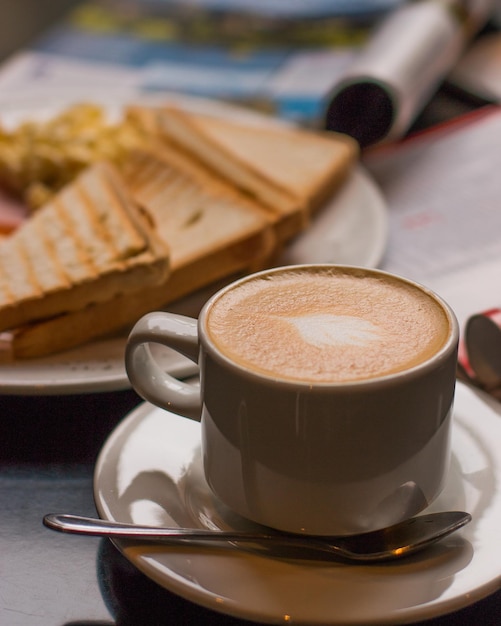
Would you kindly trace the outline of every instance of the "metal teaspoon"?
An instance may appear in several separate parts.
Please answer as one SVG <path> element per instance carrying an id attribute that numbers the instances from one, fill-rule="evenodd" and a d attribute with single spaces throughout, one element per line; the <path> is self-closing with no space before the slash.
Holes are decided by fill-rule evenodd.
<path id="1" fill-rule="evenodd" d="M 417 516 L 391 526 L 378 530 L 355 535 L 343 536 L 312 536 L 271 531 L 255 531 L 257 532 L 154 527 L 122 523 L 72 515 L 56 514 L 47 514 L 42 521 L 48 528 L 62 532 L 114 538 L 143 540 L 167 543 L 171 545 L 216 542 L 238 542 L 261 547 L 288 547 L 304 549 L 306 555 L 315 553 L 360 562 L 373 562 L 399 558 L 422 550 L 460 528 L 472 520 L 471 515 L 460 511 L 450 511 Z"/>

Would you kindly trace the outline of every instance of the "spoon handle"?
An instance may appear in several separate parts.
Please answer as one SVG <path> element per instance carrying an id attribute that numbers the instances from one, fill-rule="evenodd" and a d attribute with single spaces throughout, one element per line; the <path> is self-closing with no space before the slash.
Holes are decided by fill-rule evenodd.
<path id="1" fill-rule="evenodd" d="M 47 514 L 43 520 L 44 524 L 51 529 L 67 533 L 133 539 L 135 538 L 155 540 L 172 539 L 176 541 L 182 540 L 219 541 L 236 541 L 240 540 L 259 541 L 276 540 L 283 536 L 278 534 L 234 531 L 223 531 L 206 529 L 144 526 L 113 521 L 108 521 L 89 517 L 65 514 Z M 291 535 L 290 539 L 295 542 L 297 537 Z M 287 540 L 290 536 L 284 535 Z M 298 540 L 302 539 L 298 536 Z"/>
<path id="2" fill-rule="evenodd" d="M 193 542 L 208 542 L 217 543 L 240 542 L 269 548 L 271 546 L 288 546 L 307 549 L 332 556 L 336 554 L 345 558 L 351 558 L 351 553 L 332 542 L 335 538 L 318 538 L 313 537 L 274 532 L 222 531 L 218 530 L 144 526 L 67 514 L 47 514 L 43 519 L 44 525 L 54 530 L 66 533 L 114 538 L 147 540 L 178 544 Z"/>

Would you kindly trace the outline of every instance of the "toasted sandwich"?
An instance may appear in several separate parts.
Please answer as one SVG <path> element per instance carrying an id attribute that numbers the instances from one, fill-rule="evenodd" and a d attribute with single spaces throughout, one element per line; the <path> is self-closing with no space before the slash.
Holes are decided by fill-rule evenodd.
<path id="1" fill-rule="evenodd" d="M 110 164 L 98 163 L 86 170 L 12 234 L 0 242 L 0 330 L 15 328 L 28 323 L 84 308 L 89 304 L 108 300 L 122 294 L 133 292 L 147 285 L 154 285 L 165 282 L 169 271 L 169 247 L 158 235 L 148 215 L 126 194 L 122 177 Z"/>
<path id="2" fill-rule="evenodd" d="M 40 304 L 46 297 L 50 303 L 49 285 L 24 299 L 38 307 L 37 315 L 11 315 L 2 321 L 2 310 L 9 311 L 9 304 L 0 302 L 0 330 L 11 327 L 11 352 L 14 358 L 29 358 L 67 349 L 103 335 L 131 327 L 140 316 L 154 309 L 160 309 L 199 289 L 272 264 L 274 255 L 286 241 L 303 230 L 312 215 L 335 190 L 356 161 L 359 147 L 350 138 L 333 133 L 317 133 L 274 123 L 247 123 L 181 111 L 174 108 L 149 108 L 132 107 L 127 114 L 150 138 L 146 145 L 130 153 L 121 171 L 123 188 L 117 183 L 125 200 L 153 220 L 156 237 L 169 252 L 169 274 L 159 272 L 154 281 L 149 273 L 139 286 L 132 279 L 128 289 L 122 272 L 110 269 L 106 290 L 102 276 L 95 283 L 94 290 L 83 285 L 70 288 L 76 294 L 60 309 L 55 289 L 55 304 Z M 60 239 L 59 248 L 73 245 L 63 243 L 64 220 L 51 228 L 62 231 L 50 241 Z M 31 257 L 47 256 L 46 244 Z M 0 294 L 3 279 L 0 274 Z"/>
<path id="3" fill-rule="evenodd" d="M 123 172 L 127 190 L 136 203 L 152 216 L 158 234 L 166 243 L 170 251 L 170 275 L 160 284 L 146 286 L 134 294 L 120 294 L 110 300 L 95 302 L 84 308 L 19 328 L 12 333 L 11 350 L 15 358 L 26 358 L 63 350 L 127 326 L 131 327 L 138 318 L 151 310 L 163 308 L 169 303 L 223 278 L 263 267 L 269 262 L 270 255 L 276 247 L 275 232 L 268 213 L 241 193 L 222 182 L 216 180 L 201 167 L 165 145 L 159 144 L 149 149 L 134 151 Z"/>
<path id="4" fill-rule="evenodd" d="M 226 256 L 230 246 L 243 240 L 256 233 L 262 234 L 267 254 L 274 248 L 275 240 L 271 232 L 272 218 L 268 211 L 223 181 L 218 180 L 202 166 L 177 150 L 159 142 L 151 142 L 149 149 L 135 150 L 124 169 L 124 176 L 129 191 L 136 202 L 152 215 L 159 235 L 169 244 L 172 271 L 186 266 L 202 258 L 212 257 L 216 254 Z M 256 259 L 263 254 L 263 245 L 256 249 Z"/>
<path id="5" fill-rule="evenodd" d="M 158 125 L 164 136 L 173 141 L 213 170 L 268 207 L 276 214 L 282 239 L 287 239 L 298 233 L 308 221 L 309 216 L 319 208 L 345 178 L 358 156 L 358 144 L 350 137 L 339 133 L 304 130 L 290 125 L 259 121 L 254 123 L 190 112 L 172 106 L 158 109 Z"/>

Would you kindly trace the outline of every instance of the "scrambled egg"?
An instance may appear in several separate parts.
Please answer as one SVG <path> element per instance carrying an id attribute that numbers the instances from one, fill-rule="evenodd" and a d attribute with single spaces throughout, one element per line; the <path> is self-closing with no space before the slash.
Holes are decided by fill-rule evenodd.
<path id="1" fill-rule="evenodd" d="M 141 128 L 128 118 L 116 124 L 108 123 L 104 110 L 99 105 L 83 103 L 70 107 L 55 117 L 45 122 L 27 121 L 12 131 L 0 128 L 0 184 L 20 198 L 33 210 L 39 207 L 51 198 L 58 190 L 75 178 L 77 174 L 90 164 L 100 160 L 105 160 L 120 164 L 129 150 L 140 143 L 143 138 Z"/>

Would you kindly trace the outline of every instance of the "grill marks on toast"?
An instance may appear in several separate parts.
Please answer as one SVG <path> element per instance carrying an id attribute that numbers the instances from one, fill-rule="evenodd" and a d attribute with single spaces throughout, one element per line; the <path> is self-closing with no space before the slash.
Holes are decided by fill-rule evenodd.
<path id="1" fill-rule="evenodd" d="M 197 182 L 191 179 L 181 170 L 176 168 L 166 160 L 153 155 L 143 154 L 137 155 L 136 170 L 140 174 L 135 180 L 134 176 L 130 183 L 133 188 L 136 199 L 150 209 L 155 217 L 157 228 L 168 237 L 168 233 L 181 230 L 189 225 L 205 208 L 203 200 L 206 195 Z"/>
<path id="2" fill-rule="evenodd" d="M 71 232 L 82 234 L 76 241 L 80 254 L 80 258 L 90 274 L 97 274 L 105 268 L 124 268 L 128 259 L 144 251 L 147 245 L 144 235 L 137 230 L 124 209 L 125 205 L 114 189 L 100 178 L 92 176 L 79 180 L 76 185 L 68 187 L 59 199 L 58 204 L 67 204 L 73 208 L 65 214 Z"/>
<path id="3" fill-rule="evenodd" d="M 271 225 L 269 215 L 265 210 L 251 202 L 242 194 L 217 179 L 201 166 L 189 161 L 181 154 L 165 146 L 157 146 L 149 150 L 136 151 L 131 157 L 127 166 L 125 178 L 134 198 L 153 215 L 159 234 L 167 241 L 171 254 L 171 266 L 173 270 L 205 255 L 213 255 L 223 246 L 247 239 L 251 235 L 268 231 L 271 242 Z"/>
<path id="4" fill-rule="evenodd" d="M 0 286 L 0 305 L 5 304 L 9 304 L 17 299 L 22 298 L 29 297 L 34 290 L 37 295 L 41 292 L 38 283 L 33 280 L 34 271 L 25 250 L 23 232 L 16 240 L 7 239 L 0 249 L 0 265 L 2 269 L 2 282 Z"/>
<path id="5" fill-rule="evenodd" d="M 183 131 L 169 134 L 163 109 L 139 109 L 127 112 L 150 137 L 147 146 L 130 154 L 120 174 L 105 163 L 90 168 L 0 246 L 0 331 L 12 328 L 11 355 L 15 358 L 29 358 L 71 347 L 135 322 L 141 315 L 219 280 L 265 267 L 284 242 L 305 228 L 311 214 L 345 177 L 357 157 L 357 149 L 349 140 L 334 147 L 326 137 L 319 139 L 303 132 L 282 135 L 283 130 L 239 129 L 221 119 L 213 129 L 209 117 L 185 114 L 172 128 Z M 312 142 L 306 150 L 304 139 Z"/>
<path id="6" fill-rule="evenodd" d="M 345 178 L 358 156 L 358 146 L 352 138 L 336 133 L 306 131 L 295 127 L 259 124 L 242 124 L 237 121 L 183 110 L 171 106 L 158 110 L 158 125 L 167 139 L 177 144 L 209 168 L 267 207 L 274 216 L 276 229 L 280 239 L 285 241 L 305 228 L 312 213 L 317 210 Z"/>
<path id="7" fill-rule="evenodd" d="M 189 132 L 184 132 L 181 124 L 175 119 L 171 120 L 162 110 L 159 114 L 159 123 L 166 139 L 177 143 L 180 148 L 187 151 L 191 156 L 214 173 L 217 177 L 221 177 L 238 188 L 251 202 L 258 203 L 267 213 L 268 219 L 273 225 L 279 241 L 283 242 L 290 239 L 306 228 L 309 221 L 305 204 L 290 193 L 272 184 L 263 184 L 258 175 L 245 167 L 240 167 L 234 156 L 216 148 L 205 145 L 201 137 L 192 137 Z"/>
<path id="8" fill-rule="evenodd" d="M 41 296 L 45 293 L 49 294 L 60 288 L 68 288 L 71 283 L 64 265 L 58 259 L 54 243 L 62 241 L 67 237 L 67 233 L 57 233 L 57 238 L 51 239 L 47 230 L 47 224 L 37 216 L 33 218 L 33 229 L 22 229 L 17 244 L 26 265 L 29 269 L 30 274 L 27 289 L 30 285 L 34 291 L 33 295 Z"/>
<path id="9" fill-rule="evenodd" d="M 20 227 L 17 232 L 0 244 L 0 329 L 84 306 L 90 301 L 104 299 L 122 291 L 128 291 L 150 284 L 155 284 L 166 278 L 168 267 L 168 248 L 145 222 L 135 206 L 121 193 L 119 176 L 112 167 L 103 163 L 89 169 Z M 105 276 L 116 281 L 109 294 L 98 289 L 98 284 Z M 133 275 L 125 277 L 131 269 L 144 267 L 135 285 Z M 92 293 L 92 285 L 96 286 L 95 294 Z"/>
<path id="10" fill-rule="evenodd" d="M 85 308 L 17 328 L 12 334 L 11 351 L 14 358 L 27 358 L 71 347 L 125 326 L 131 326 L 141 315 L 161 307 L 200 288 L 243 271 L 259 269 L 268 264 L 269 256 L 276 248 L 276 235 L 268 214 L 241 194 L 222 182 L 218 184 L 213 175 L 198 166 L 193 166 L 181 156 L 162 146 L 131 154 L 123 174 L 131 195 L 153 215 L 158 233 L 168 244 L 171 254 L 171 273 L 163 283 L 145 287 L 132 297 L 126 294 L 91 304 Z"/>
<path id="11" fill-rule="evenodd" d="M 127 258 L 144 250 L 146 245 L 144 238 L 134 231 L 129 220 L 120 215 L 121 209 L 106 189 L 93 189 L 95 195 L 104 193 L 108 196 L 103 203 L 103 196 L 93 202 L 85 188 L 90 177 L 85 181 L 78 180 L 76 184 L 62 192 L 46 209 L 35 214 L 9 243 L 13 254 L 5 255 L 4 272 L 7 283 L 6 287 L 18 297 L 38 296 L 58 289 L 67 288 L 76 283 L 93 280 L 103 271 L 123 268 Z"/>

